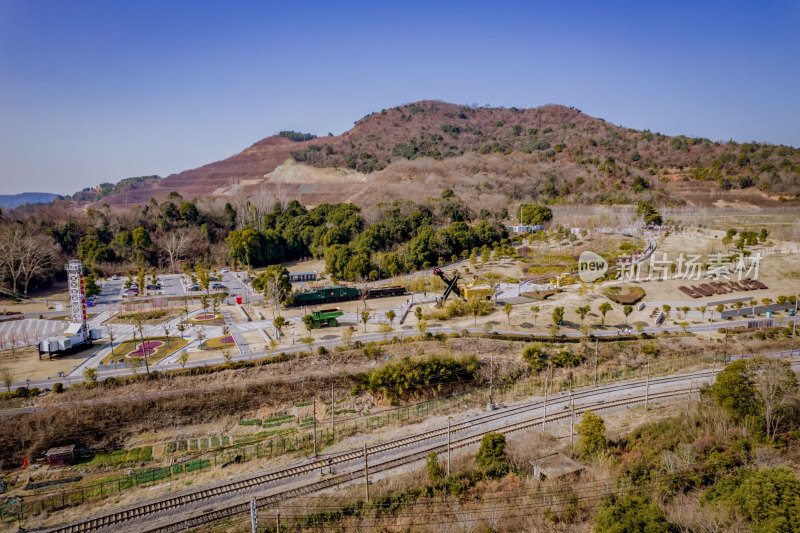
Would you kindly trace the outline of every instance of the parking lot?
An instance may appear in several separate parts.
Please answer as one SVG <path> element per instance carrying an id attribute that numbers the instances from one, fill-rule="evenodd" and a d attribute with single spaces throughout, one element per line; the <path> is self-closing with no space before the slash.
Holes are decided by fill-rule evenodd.
<path id="1" fill-rule="evenodd" d="M 148 290 L 146 295 L 124 295 L 126 278 L 120 278 L 116 280 L 110 279 L 103 283 L 101 294 L 96 297 L 90 307 L 102 310 L 109 305 L 116 305 L 132 298 L 163 297 L 172 298 L 186 296 L 199 296 L 205 291 L 186 289 L 192 285 L 185 285 L 188 281 L 185 275 L 174 274 L 159 275 L 160 290 Z M 263 299 L 261 295 L 254 295 L 251 287 L 238 277 L 244 273 L 221 273 L 222 278 L 211 282 L 210 294 L 227 291 L 231 298 L 242 296 L 243 300 L 253 302 Z"/>

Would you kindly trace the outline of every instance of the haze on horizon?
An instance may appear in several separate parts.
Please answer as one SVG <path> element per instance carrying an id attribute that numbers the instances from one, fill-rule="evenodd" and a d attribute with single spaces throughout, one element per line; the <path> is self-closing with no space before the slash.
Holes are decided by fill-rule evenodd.
<path id="1" fill-rule="evenodd" d="M 800 3 L 787 0 L 760 5 L 747 2 L 679 2 L 655 6 L 634 2 L 574 2 L 570 5 L 539 2 L 449 2 L 429 3 L 305 2 L 301 5 L 266 2 L 136 2 L 0 0 L 0 195 L 34 191 L 68 194 L 107 181 L 154 173 L 164 176 L 227 157 L 267 136 L 288 128 L 322 135 L 345 132 L 360 117 L 383 108 L 428 98 L 463 104 L 528 107 L 554 103 L 577 107 L 586 113 L 631 128 L 741 142 L 754 141 L 800 146 L 800 70 L 796 54 L 800 46 Z"/>

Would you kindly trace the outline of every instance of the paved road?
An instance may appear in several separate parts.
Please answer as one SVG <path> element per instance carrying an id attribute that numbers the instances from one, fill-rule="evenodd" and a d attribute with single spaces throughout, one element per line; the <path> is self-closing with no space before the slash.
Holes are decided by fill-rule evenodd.
<path id="1" fill-rule="evenodd" d="M 27 386 L 50 390 L 55 382 L 62 382 L 66 386 L 84 381 L 82 374 L 65 378 L 51 378 L 17 382 L 12 385 L 12 390 Z M 714 332 L 720 327 L 733 328 L 748 325 L 748 320 L 711 323 L 689 326 L 686 331 L 697 333 Z M 102 369 L 98 373 L 98 380 L 129 375 L 134 371 L 129 368 Z M 277 352 L 253 351 L 254 352 L 236 354 L 232 358 L 233 362 L 275 356 Z M 191 368 L 225 363 L 224 357 L 188 361 L 185 368 Z M 434 327 L 426 330 L 431 333 L 459 333 L 465 329 L 472 333 L 484 333 L 482 329 L 468 328 Z M 342 345 L 343 341 L 337 336 L 336 338 L 320 339 L 313 343 L 312 350 L 322 346 L 329 349 Z M 354 335 L 351 340 L 364 343 L 384 340 L 384 335 L 380 333 L 369 333 L 360 335 Z M 519 331 L 495 329 L 496 334 L 525 335 L 544 338 L 550 337 L 549 333 L 539 332 L 528 333 Z M 664 331 L 675 332 L 683 331 L 679 326 L 646 327 L 643 333 L 656 334 Z M 299 344 L 280 348 L 278 352 L 291 353 L 309 350 L 306 344 Z M 400 337 L 412 337 L 418 335 L 417 329 L 395 330 L 389 335 Z M 597 337 L 616 337 L 620 332 L 617 328 L 592 332 Z M 207 338 L 221 335 L 221 326 L 203 326 Z M 159 370 L 176 370 L 181 368 L 174 357 L 171 361 L 159 365 Z M 271 321 L 259 321 L 238 325 L 246 328 L 268 327 Z M 583 334 L 576 331 L 565 331 L 562 335 L 568 338 L 581 338 Z"/>

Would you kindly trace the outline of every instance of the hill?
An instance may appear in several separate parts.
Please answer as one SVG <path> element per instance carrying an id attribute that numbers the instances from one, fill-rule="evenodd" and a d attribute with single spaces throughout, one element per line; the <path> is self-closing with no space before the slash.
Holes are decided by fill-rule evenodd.
<path id="1" fill-rule="evenodd" d="M 665 135 L 620 127 L 565 106 L 549 105 L 531 109 L 475 108 L 435 101 L 423 101 L 374 112 L 357 121 L 352 129 L 340 135 L 320 138 L 291 131 L 261 140 L 233 157 L 154 181 L 127 193 L 127 201 L 141 203 L 176 191 L 186 198 L 251 193 L 263 189 L 299 198 L 305 204 L 348 200 L 361 205 L 418 194 L 433 196 L 450 187 L 464 198 L 499 203 L 532 198 L 585 203 L 628 203 L 642 197 L 671 205 L 711 205 L 721 200 L 766 205 L 777 202 L 780 196 L 794 199 L 800 192 L 800 149 L 755 143 L 715 142 L 708 139 Z M 105 203 L 125 203 L 122 193 L 105 197 Z"/>
<path id="2" fill-rule="evenodd" d="M 125 193 L 142 188 L 147 188 L 155 182 L 161 179 L 160 176 L 154 175 L 125 178 L 116 183 L 105 182 L 95 187 L 88 187 L 74 194 L 71 199 L 80 202 L 98 202 L 104 198 L 111 195 L 118 195 L 119 198 L 125 198 Z"/>
<path id="3" fill-rule="evenodd" d="M 23 205 L 28 204 L 49 203 L 58 198 L 59 198 L 59 195 L 51 193 L 33 192 L 27 192 L 13 195 L 0 195 L 0 207 L 5 208 L 14 208 Z"/>

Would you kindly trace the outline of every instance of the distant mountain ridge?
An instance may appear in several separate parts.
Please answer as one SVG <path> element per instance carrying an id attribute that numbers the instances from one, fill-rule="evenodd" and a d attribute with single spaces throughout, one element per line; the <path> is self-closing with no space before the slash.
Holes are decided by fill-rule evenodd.
<path id="1" fill-rule="evenodd" d="M 9 195 L 0 195 L 0 207 L 11 209 L 25 204 L 50 203 L 59 198 L 60 195 L 51 193 L 35 192 L 26 192 L 24 193 Z"/>
<path id="2" fill-rule="evenodd" d="M 259 191 L 297 198 L 307 205 L 348 200 L 361 205 L 416 195 L 434 196 L 449 187 L 462 197 L 483 201 L 490 195 L 495 203 L 531 199 L 585 203 L 628 203 L 642 198 L 675 205 L 721 202 L 720 197 L 764 205 L 800 196 L 800 149 L 759 143 L 714 142 L 708 139 L 665 135 L 620 127 L 565 106 L 547 105 L 531 109 L 472 107 L 436 101 L 422 101 L 373 112 L 355 122 L 354 128 L 337 136 L 320 137 L 289 131 L 262 140 L 228 158 L 158 180 L 146 181 L 123 193 L 110 193 L 101 202 L 120 205 L 147 202 L 152 196 L 159 200 L 174 190 L 186 198 L 249 196 Z"/>

